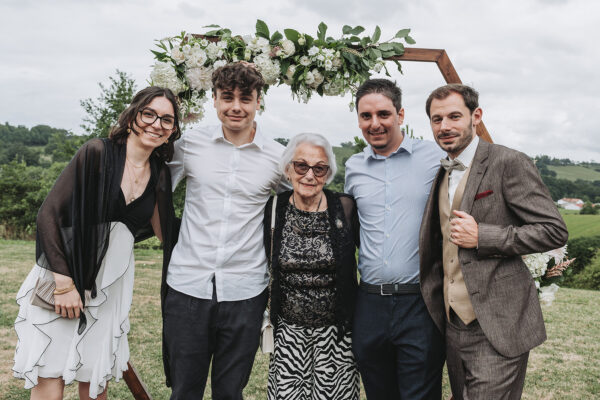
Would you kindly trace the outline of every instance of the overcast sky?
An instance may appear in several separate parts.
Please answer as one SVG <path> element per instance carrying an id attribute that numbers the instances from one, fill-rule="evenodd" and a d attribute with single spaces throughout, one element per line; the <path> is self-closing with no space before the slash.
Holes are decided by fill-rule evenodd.
<path id="1" fill-rule="evenodd" d="M 464 83 L 471 85 L 479 91 L 485 123 L 494 141 L 534 155 L 543 154 L 580 161 L 600 160 L 599 124 L 595 117 L 600 115 L 600 45 L 600 2 L 579 0 L 442 1 L 358 0 L 202 1 L 110 0 L 0 0 L 0 122 L 29 126 L 45 124 L 79 133 L 84 113 L 79 100 L 100 95 L 98 82 L 105 82 L 118 68 L 134 77 L 140 90 L 145 86 L 154 61 L 151 52 L 157 39 L 175 35 L 183 31 L 201 33 L 204 25 L 215 24 L 230 28 L 234 34 L 253 34 L 256 18 L 264 20 L 272 31 L 288 28 L 315 35 L 319 22 L 324 21 L 329 26 L 328 35 L 340 37 L 342 25 L 363 25 L 370 34 L 377 24 L 382 28 L 382 39 L 391 38 L 398 29 L 411 28 L 416 47 L 445 49 Z M 267 111 L 257 119 L 269 136 L 287 138 L 304 131 L 324 133 L 334 145 L 360 134 L 355 114 L 348 111 L 349 98 L 315 97 L 306 105 L 293 101 L 287 86 L 270 89 L 266 99 Z M 430 91 L 444 82 L 435 64 L 404 62 L 402 75 L 396 72 L 392 76 L 403 89 L 406 121 L 414 130 L 415 135 L 433 140 L 424 109 L 425 100 Z M 216 123 L 213 106 L 208 103 L 205 123 Z"/>

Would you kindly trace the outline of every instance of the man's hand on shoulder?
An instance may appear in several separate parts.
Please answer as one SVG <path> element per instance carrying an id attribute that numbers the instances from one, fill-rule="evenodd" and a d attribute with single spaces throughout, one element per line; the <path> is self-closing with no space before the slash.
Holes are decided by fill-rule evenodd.
<path id="1" fill-rule="evenodd" d="M 450 241 L 461 248 L 476 248 L 478 244 L 478 225 L 472 216 L 463 211 L 453 210 L 454 217 L 450 221 L 451 225 L 450 234 L 451 232 Z"/>

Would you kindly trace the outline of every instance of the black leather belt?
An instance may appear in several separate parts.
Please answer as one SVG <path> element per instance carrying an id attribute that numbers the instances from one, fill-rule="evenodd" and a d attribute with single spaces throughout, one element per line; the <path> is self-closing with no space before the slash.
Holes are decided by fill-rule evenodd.
<path id="1" fill-rule="evenodd" d="M 410 294 L 417 294 L 421 293 L 420 288 L 420 284 L 403 284 L 399 283 L 389 284 L 385 284 L 377 285 L 371 284 L 361 281 L 360 284 L 360 288 L 368 293 L 373 294 L 387 295 Z"/>

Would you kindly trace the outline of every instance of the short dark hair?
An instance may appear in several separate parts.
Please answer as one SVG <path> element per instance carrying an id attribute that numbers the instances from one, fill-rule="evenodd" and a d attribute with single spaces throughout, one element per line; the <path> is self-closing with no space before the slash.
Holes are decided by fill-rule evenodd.
<path id="1" fill-rule="evenodd" d="M 252 93 L 255 89 L 257 93 L 257 97 L 260 97 L 262 89 L 265 84 L 263 77 L 260 73 L 254 66 L 247 63 L 239 62 L 235 63 L 230 63 L 215 70 L 212 75 L 213 93 L 216 96 L 217 89 L 226 90 L 234 90 L 237 88 L 243 93 Z"/>
<path id="2" fill-rule="evenodd" d="M 179 123 L 179 112 L 176 98 L 170 89 L 156 86 L 150 86 L 136 93 L 131 103 L 119 116 L 117 125 L 112 128 L 110 133 L 109 138 L 117 143 L 122 144 L 126 142 L 127 138 L 131 132 L 135 132 L 133 125 L 139 112 L 157 97 L 165 97 L 172 105 L 174 112 L 174 130 L 167 142 L 153 150 L 152 155 L 156 156 L 163 161 L 171 161 L 174 151 L 174 141 L 180 138 L 181 134 Z"/>
<path id="3" fill-rule="evenodd" d="M 357 90 L 356 95 L 356 105 L 357 113 L 360 99 L 366 95 L 374 93 L 380 93 L 391 100 L 397 112 L 399 112 L 402 107 L 401 102 L 402 93 L 400 88 L 395 83 L 387 79 L 369 79 L 362 84 Z"/>
<path id="4" fill-rule="evenodd" d="M 453 93 L 461 95 L 467 108 L 468 108 L 472 114 L 479 106 L 478 100 L 479 94 L 476 90 L 466 85 L 460 84 L 448 84 L 435 89 L 429 96 L 426 102 L 426 112 L 428 117 L 431 118 L 430 109 L 433 99 L 441 100 L 445 99 Z"/>

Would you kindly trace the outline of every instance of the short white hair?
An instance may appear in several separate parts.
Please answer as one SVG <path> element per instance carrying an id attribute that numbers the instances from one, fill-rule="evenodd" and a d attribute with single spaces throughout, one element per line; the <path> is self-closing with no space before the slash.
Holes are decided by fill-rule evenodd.
<path id="1" fill-rule="evenodd" d="M 279 165 L 280 170 L 283 175 L 287 175 L 287 169 L 292 160 L 298 146 L 304 142 L 313 146 L 320 147 L 324 150 L 328 160 L 329 169 L 326 178 L 326 184 L 329 184 L 333 179 L 337 171 L 336 159 L 331 145 L 327 139 L 323 135 L 315 133 L 300 133 L 293 137 L 289 142 L 281 158 Z"/>

